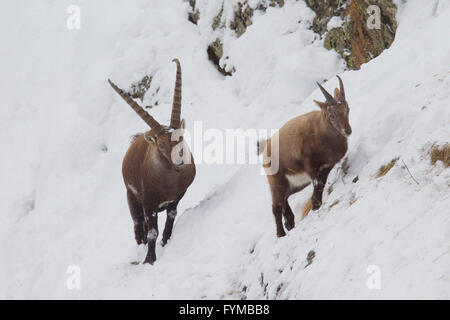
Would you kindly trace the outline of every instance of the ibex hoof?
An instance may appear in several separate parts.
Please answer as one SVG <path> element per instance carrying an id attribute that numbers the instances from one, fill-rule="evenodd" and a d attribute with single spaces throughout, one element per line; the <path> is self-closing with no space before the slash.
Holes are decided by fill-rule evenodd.
<path id="1" fill-rule="evenodd" d="M 147 242 L 147 241 L 146 237 L 139 235 L 135 235 L 135 237 L 136 243 L 139 245 L 148 243 Z"/>
<path id="2" fill-rule="evenodd" d="M 136 225 L 134 229 L 136 243 L 139 245 L 148 243 L 147 242 L 147 238 L 146 234 L 141 226 L 137 225 Z"/>
<path id="3" fill-rule="evenodd" d="M 277 232 L 277 237 L 280 238 L 285 236 L 286 234 L 284 230 L 281 232 Z"/>
<path id="4" fill-rule="evenodd" d="M 295 222 L 291 222 L 291 223 L 286 222 L 285 225 L 286 229 L 289 231 L 295 227 Z"/>
<path id="5" fill-rule="evenodd" d="M 146 264 L 148 264 L 153 265 L 156 259 L 152 258 L 146 258 L 143 263 Z"/>
<path id="6" fill-rule="evenodd" d="M 318 200 L 312 200 L 312 209 L 313 211 L 317 211 L 321 206 L 322 205 L 322 201 Z"/>

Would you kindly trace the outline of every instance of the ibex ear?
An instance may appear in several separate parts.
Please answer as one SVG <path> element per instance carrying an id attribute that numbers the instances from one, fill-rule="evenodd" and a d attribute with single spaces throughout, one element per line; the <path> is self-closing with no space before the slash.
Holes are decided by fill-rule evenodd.
<path id="1" fill-rule="evenodd" d="M 340 96 L 340 92 L 338 88 L 335 88 L 334 93 L 334 98 L 335 100 L 339 100 Z"/>
<path id="2" fill-rule="evenodd" d="M 149 143 L 155 144 L 156 142 L 155 136 L 154 138 L 152 135 L 148 134 L 144 134 L 144 139 Z"/>
<path id="3" fill-rule="evenodd" d="M 184 131 L 185 127 L 185 121 L 184 117 L 181 121 L 180 125 L 180 129 L 183 129 Z"/>
<path id="4" fill-rule="evenodd" d="M 312 100 L 322 109 L 325 109 L 327 107 L 327 103 L 325 102 L 320 102 L 316 100 Z"/>

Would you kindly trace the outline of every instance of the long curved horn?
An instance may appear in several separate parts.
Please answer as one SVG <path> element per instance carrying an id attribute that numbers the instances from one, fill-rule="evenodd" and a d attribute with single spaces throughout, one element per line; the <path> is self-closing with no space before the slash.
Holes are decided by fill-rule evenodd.
<path id="1" fill-rule="evenodd" d="M 153 131 L 156 136 L 160 136 L 163 131 L 163 129 L 161 125 L 149 114 L 140 106 L 127 94 L 121 89 L 114 84 L 109 78 L 108 81 L 111 86 L 131 107 L 150 127 Z"/>
<path id="2" fill-rule="evenodd" d="M 324 88 L 317 82 L 316 82 L 326 99 L 327 103 L 330 105 L 336 104 L 336 102 L 333 97 L 333 96 L 328 93 L 325 88 Z"/>
<path id="3" fill-rule="evenodd" d="M 345 96 L 344 86 L 343 83 L 342 79 L 338 76 L 337 77 L 339 81 L 340 87 L 340 97 L 342 101 L 346 101 Z"/>
<path id="4" fill-rule="evenodd" d="M 180 128 L 181 105 L 182 93 L 182 77 L 181 68 L 179 60 L 176 58 L 172 60 L 172 61 L 176 63 L 177 67 L 175 87 L 174 90 L 173 103 L 171 117 L 170 127 L 174 129 L 176 129 Z"/>

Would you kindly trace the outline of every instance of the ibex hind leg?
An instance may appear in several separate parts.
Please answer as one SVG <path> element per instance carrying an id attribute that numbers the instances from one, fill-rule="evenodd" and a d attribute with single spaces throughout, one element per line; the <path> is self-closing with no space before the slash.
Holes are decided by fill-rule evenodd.
<path id="1" fill-rule="evenodd" d="M 288 202 L 286 199 L 284 206 L 283 214 L 284 218 L 284 224 L 286 228 L 288 231 L 294 228 L 295 226 L 295 218 L 291 208 L 290 207 Z"/>
<path id="2" fill-rule="evenodd" d="M 167 208 L 167 216 L 164 231 L 163 230 L 162 246 L 166 246 L 167 242 L 171 237 L 175 218 L 176 218 L 178 201 L 177 201 L 170 203 Z"/>
<path id="3" fill-rule="evenodd" d="M 158 216 L 156 211 L 145 210 L 144 214 L 147 225 L 148 233 L 147 232 L 148 244 L 148 249 L 146 257 L 143 263 L 148 263 L 153 265 L 156 260 L 156 241 L 159 233 L 158 230 Z"/>
<path id="4" fill-rule="evenodd" d="M 276 227 L 277 237 L 282 237 L 286 235 L 283 225 L 282 220 L 284 215 L 286 215 L 285 210 L 285 205 L 287 197 L 286 196 L 286 186 L 283 184 L 278 182 L 278 177 L 274 177 L 268 176 L 270 183 L 272 195 L 272 211 L 275 219 Z"/>
<path id="5" fill-rule="evenodd" d="M 311 199 L 312 201 L 312 210 L 315 211 L 319 209 L 321 207 L 322 203 L 322 199 L 323 191 L 327 181 L 328 176 L 330 172 L 333 167 L 332 165 L 322 165 L 317 171 L 314 183 L 314 189 L 313 194 Z"/>
<path id="6" fill-rule="evenodd" d="M 273 203 L 272 205 L 272 209 L 275 220 L 276 225 L 277 237 L 284 237 L 286 234 L 282 223 L 282 219 L 284 208 L 284 204 L 281 202 L 277 202 L 279 203 Z"/>
<path id="7" fill-rule="evenodd" d="M 129 189 L 127 192 L 127 197 L 129 209 L 133 220 L 134 226 L 135 239 L 138 245 L 147 243 L 147 234 L 142 206 L 137 200 L 133 193 Z"/>

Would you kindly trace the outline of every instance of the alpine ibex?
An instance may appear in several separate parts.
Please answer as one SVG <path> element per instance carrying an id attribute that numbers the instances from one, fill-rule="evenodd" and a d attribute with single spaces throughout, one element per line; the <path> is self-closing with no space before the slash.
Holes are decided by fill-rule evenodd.
<path id="1" fill-rule="evenodd" d="M 111 86 L 152 129 L 148 132 L 138 135 L 129 148 L 123 160 L 122 171 L 127 193 L 128 204 L 134 224 L 135 239 L 138 244 L 148 244 L 148 251 L 144 263 L 153 264 L 156 259 L 155 246 L 158 235 L 158 212 L 167 210 L 167 217 L 162 239 L 163 247 L 171 237 L 174 222 L 177 212 L 177 205 L 194 179 L 196 172 L 194 161 L 191 152 L 183 139 L 184 119 L 180 122 L 181 106 L 181 67 L 178 59 L 173 59 L 177 66 L 177 70 L 171 117 L 170 127 L 161 125 L 128 95 L 108 79 Z"/>
<path id="2" fill-rule="evenodd" d="M 319 87 L 326 99 L 325 103 L 314 100 L 321 110 L 308 113 L 292 119 L 282 126 L 278 132 L 271 138 L 258 144 L 258 154 L 263 153 L 263 161 L 272 195 L 272 209 L 275 219 L 278 237 L 282 237 L 286 234 L 281 221 L 283 216 L 287 230 L 291 230 L 295 225 L 293 213 L 288 203 L 289 196 L 300 191 L 313 182 L 314 189 L 311 201 L 313 210 L 318 210 L 322 203 L 322 194 L 329 173 L 337 162 L 341 160 L 348 149 L 347 138 L 352 132 L 349 122 L 349 108 L 345 96 L 344 87 L 341 79 L 338 75 L 340 89 L 335 88 L 334 97 L 330 94 L 318 83 Z M 278 170 L 273 173 L 267 164 L 273 160 L 278 161 Z"/>

